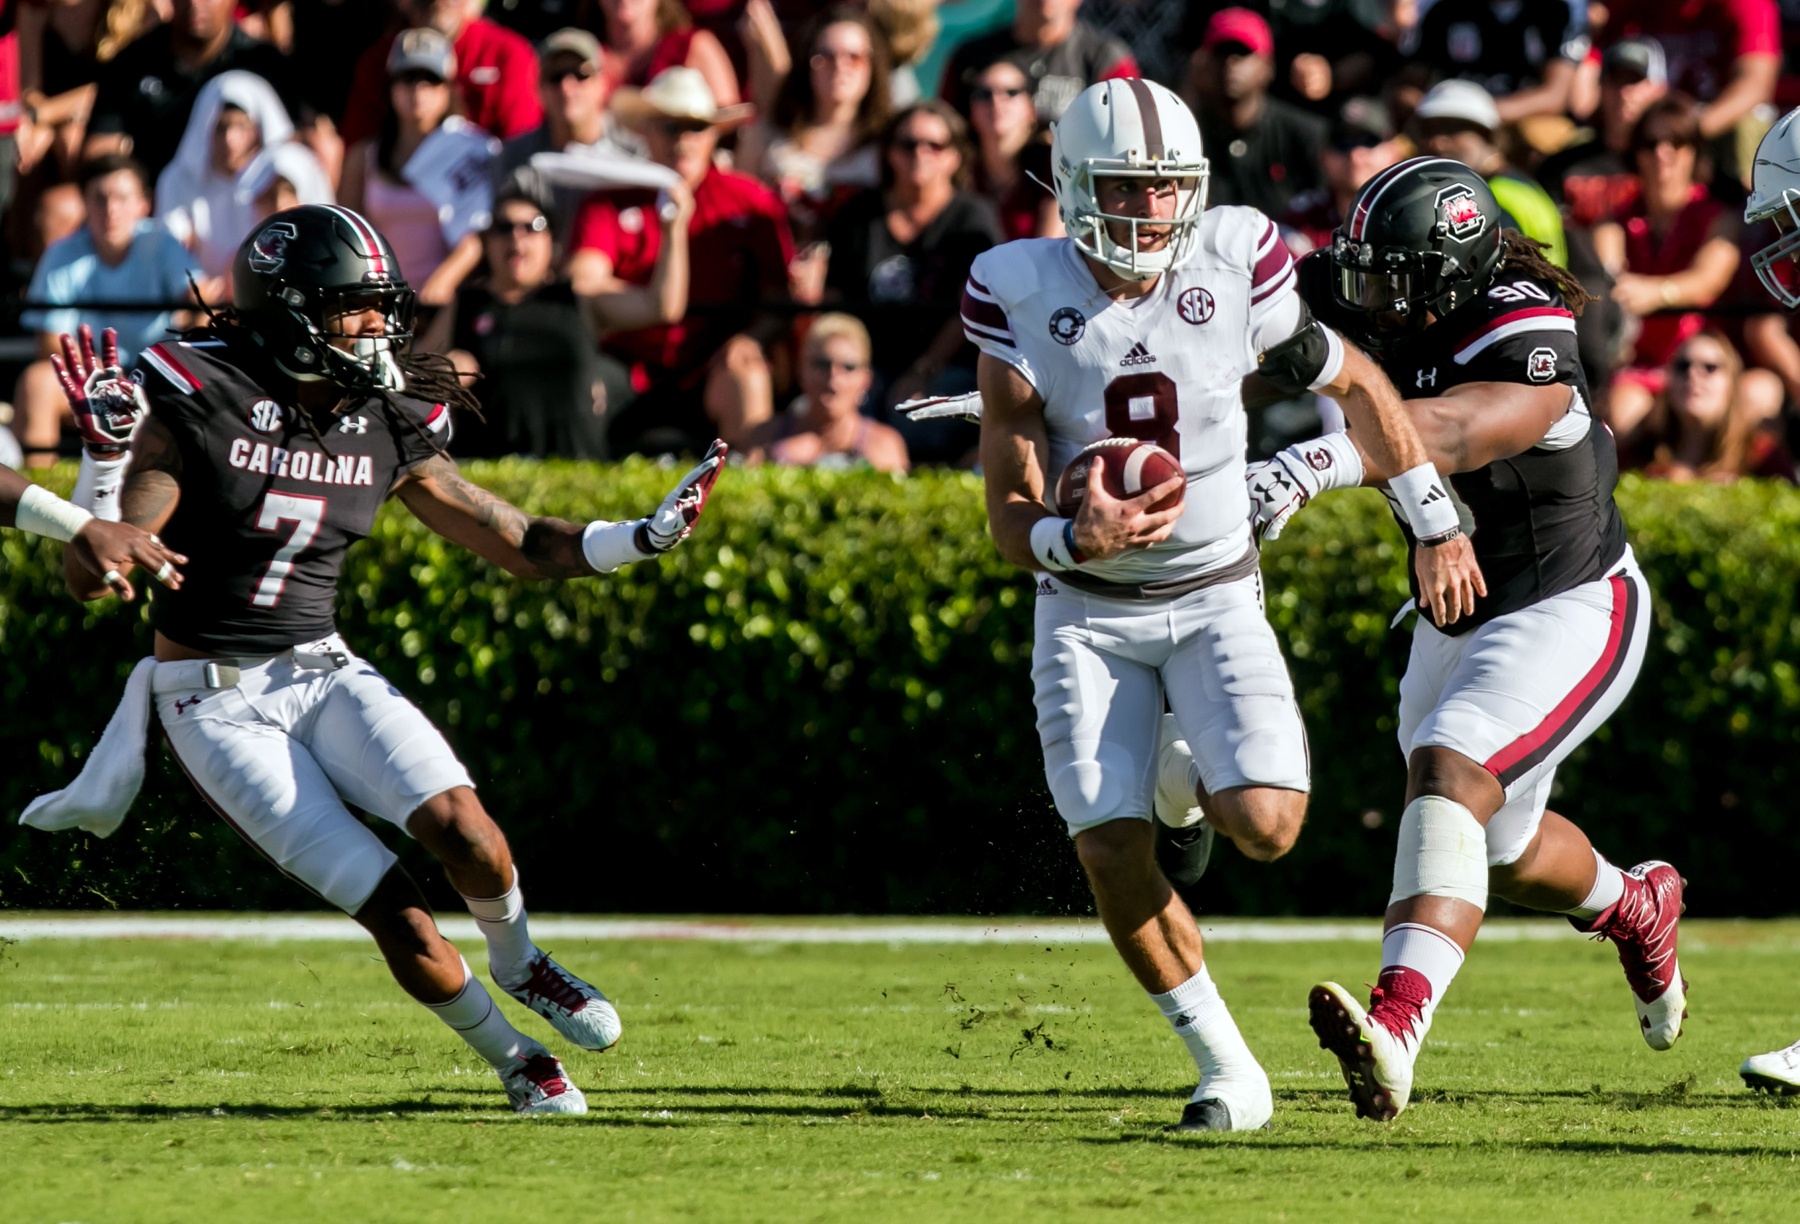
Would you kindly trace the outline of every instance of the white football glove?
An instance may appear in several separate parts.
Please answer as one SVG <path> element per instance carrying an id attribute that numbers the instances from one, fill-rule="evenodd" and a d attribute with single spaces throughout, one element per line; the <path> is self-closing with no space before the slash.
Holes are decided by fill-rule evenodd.
<path id="1" fill-rule="evenodd" d="M 1258 540 L 1276 540 L 1293 514 L 1323 490 L 1359 486 L 1365 471 L 1360 455 L 1346 433 L 1338 432 L 1287 447 L 1269 460 L 1249 463 L 1246 468 L 1247 489 L 1252 505 L 1251 523 Z"/>
<path id="2" fill-rule="evenodd" d="M 955 396 L 930 396 L 907 400 L 896 406 L 896 411 L 913 421 L 952 418 L 958 418 L 978 423 L 982 414 L 982 405 L 979 392 Z"/>
<path id="3" fill-rule="evenodd" d="M 639 547 L 647 554 L 659 554 L 672 549 L 689 535 L 703 511 L 724 464 L 729 448 L 722 440 L 715 440 L 699 464 L 686 474 L 653 514 L 644 520 L 639 529 Z"/>

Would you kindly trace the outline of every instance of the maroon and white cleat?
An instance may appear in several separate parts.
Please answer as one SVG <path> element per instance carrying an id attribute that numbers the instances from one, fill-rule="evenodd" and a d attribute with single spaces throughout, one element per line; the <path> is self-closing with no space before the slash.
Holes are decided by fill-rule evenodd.
<path id="1" fill-rule="evenodd" d="M 599 1052 L 610 1048 L 622 1036 L 622 1023 L 615 1008 L 599 990 L 565 970 L 545 953 L 531 963 L 529 979 L 517 987 L 503 987 L 509 995 L 543 1018 L 561 1035 L 582 1049 Z"/>
<path id="2" fill-rule="evenodd" d="M 1678 926 L 1685 883 L 1675 868 L 1665 862 L 1647 861 L 1625 872 L 1625 890 L 1620 902 L 1588 921 L 1569 919 L 1576 928 L 1598 940 L 1613 941 L 1633 996 L 1642 1035 L 1652 1050 L 1669 1050 L 1681 1034 L 1687 1014 L 1687 985 L 1680 972 L 1677 955 Z"/>
<path id="3" fill-rule="evenodd" d="M 560 1061 L 540 1046 L 538 1052 L 521 1057 L 499 1075 L 516 1113 L 523 1115 L 581 1115 L 587 1113 L 585 1098 L 567 1077 Z"/>
<path id="4" fill-rule="evenodd" d="M 1314 986 L 1309 997 L 1309 1020 L 1322 1048 L 1337 1056 L 1358 1117 L 1390 1122 L 1408 1106 L 1412 1084 L 1414 1063 L 1430 1023 L 1429 988 L 1417 972 L 1403 969 L 1384 973 L 1381 986 L 1372 991 L 1372 1006 L 1367 1012 L 1346 989 L 1332 981 Z"/>

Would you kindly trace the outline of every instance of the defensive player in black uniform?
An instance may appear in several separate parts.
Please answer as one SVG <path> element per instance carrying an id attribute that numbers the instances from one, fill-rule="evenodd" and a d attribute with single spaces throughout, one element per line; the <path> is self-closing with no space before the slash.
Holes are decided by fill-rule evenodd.
<path id="1" fill-rule="evenodd" d="M 1611 433 L 1591 415 L 1588 387 L 1577 354 L 1574 319 L 1587 297 L 1567 273 L 1543 260 L 1534 242 L 1500 226 L 1501 213 L 1480 176 L 1455 161 L 1421 157 L 1392 167 L 1362 188 L 1331 249 L 1310 255 L 1300 269 L 1302 295 L 1325 322 L 1370 349 L 1401 392 L 1420 435 L 1461 503 L 1485 584 L 1469 605 L 1421 612 L 1401 690 L 1399 740 L 1409 771 L 1380 975 L 1367 1011 L 1336 982 L 1312 990 L 1310 1019 L 1323 1047 L 1337 1054 L 1360 1116 L 1386 1120 L 1406 1108 L 1417 1054 L 1440 999 L 1477 933 L 1490 891 L 1529 908 L 1567 913 L 1579 929 L 1616 943 L 1647 1043 L 1666 1050 L 1679 1035 L 1686 1004 L 1675 948 L 1683 882 L 1672 866 L 1650 861 L 1623 873 L 1600 856 L 1576 825 L 1545 809 L 1556 766 L 1618 707 L 1641 666 L 1650 621 L 1649 591 L 1630 551 L 1613 493 L 1618 471 Z M 1386 480 L 1347 434 L 1298 444 L 1250 472 L 1253 505 L 1267 533 L 1322 489 Z"/>
<path id="2" fill-rule="evenodd" d="M 445 451 L 451 405 L 465 394 L 445 362 L 404 354 L 414 302 L 386 240 L 349 209 L 311 205 L 274 214 L 248 237 L 233 266 L 235 306 L 188 340 L 149 347 L 130 381 L 81 354 L 70 379 L 84 411 L 123 416 L 147 400 L 121 497 L 124 521 L 163 535 L 194 559 L 183 585 L 157 592 L 151 607 L 157 663 L 152 682 L 158 713 L 181 767 L 216 810 L 277 867 L 355 917 L 371 933 L 402 988 L 441 1017 L 495 1067 L 520 1113 L 585 1113 L 585 1102 L 552 1054 L 509 1024 L 435 924 L 418 886 L 346 804 L 402 827 L 438 859 L 485 933 L 494 981 L 580 1047 L 604 1050 L 620 1037 L 619 1016 L 601 993 L 552 961 L 531 942 L 508 844 L 439 731 L 335 633 L 336 586 L 347 546 L 366 535 L 382 502 L 393 495 L 434 531 L 521 577 L 573 579 L 660 554 L 683 540 L 700 514 L 724 458 L 718 444 L 650 517 L 632 522 L 579 524 L 528 515 L 465 480 Z M 105 589 L 71 567 L 70 586 L 87 599 Z"/>

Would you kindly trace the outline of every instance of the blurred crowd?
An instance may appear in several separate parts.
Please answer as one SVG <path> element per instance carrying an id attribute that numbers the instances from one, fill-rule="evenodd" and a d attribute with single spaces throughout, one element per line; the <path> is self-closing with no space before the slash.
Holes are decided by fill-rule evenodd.
<path id="1" fill-rule="evenodd" d="M 690 0 L 0 0 L 0 220 L 5 252 L 0 364 L 14 389 L 5 458 L 41 464 L 73 450 L 67 407 L 46 360 L 55 335 L 83 322 L 117 328 L 125 357 L 230 300 L 232 255 L 261 217 L 299 202 L 339 203 L 363 212 L 387 235 L 421 303 L 414 345 L 447 355 L 471 382 L 484 411 L 456 425 L 456 454 L 597 457 L 700 449 L 717 433 L 753 462 L 876 467 L 972 463 L 973 426 L 897 418 L 899 400 L 974 389 L 975 353 L 962 336 L 956 305 L 972 259 L 993 243 L 1062 233 L 1050 193 L 1048 126 L 1086 85 L 1141 74 L 1177 89 L 1198 114 L 1211 166 L 1210 203 L 1255 205 L 1276 219 L 1296 254 L 1324 245 L 1360 185 L 1416 151 L 1460 159 L 1486 178 L 1514 226 L 1539 241 L 1598 298 L 1579 323 L 1584 361 L 1627 466 L 1672 479 L 1792 478 L 1800 351 L 1792 325 L 1751 275 L 1747 254 L 1770 240 L 1740 224 L 1752 151 L 1777 114 L 1800 101 L 1800 0 L 1273 0 L 1247 5 L 1175 0 Z M 1253 430 L 1257 449 L 1274 449 L 1317 422 L 1288 405 Z"/>

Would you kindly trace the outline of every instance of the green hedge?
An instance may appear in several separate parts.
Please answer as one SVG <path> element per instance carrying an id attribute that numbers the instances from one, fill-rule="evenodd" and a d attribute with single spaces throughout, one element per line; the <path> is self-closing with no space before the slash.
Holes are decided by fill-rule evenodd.
<path id="1" fill-rule="evenodd" d="M 518 850 L 536 908 L 634 911 L 1085 912 L 1085 891 L 1043 784 L 1029 685 L 1031 580 L 1000 562 L 989 542 L 976 478 L 732 469 L 696 537 L 662 563 L 568 584 L 518 582 L 434 537 L 391 506 L 347 565 L 341 619 L 346 636 L 446 729 Z M 1557 805 L 1622 861 L 1666 856 L 1690 876 L 1693 912 L 1763 914 L 1797 909 L 1787 871 L 1800 696 L 1795 591 L 1800 572 L 1800 491 L 1760 484 L 1686 488 L 1630 483 L 1621 495 L 1656 596 L 1656 636 L 1628 705 L 1564 770 Z M 1202 891 L 1206 906 L 1226 913 L 1377 913 L 1386 897 L 1404 772 L 1392 736 L 1405 636 L 1386 627 L 1405 590 L 1401 541 L 1379 496 L 1341 493 L 1304 513 L 1265 558 L 1270 610 L 1302 694 L 1316 774 L 1312 817 L 1296 852 L 1270 867 L 1224 855 Z M 55 545 L 0 532 L 0 650 L 5 666 L 0 811 L 10 821 L 34 793 L 63 784 L 104 725 L 126 672 L 150 641 L 137 609 L 73 605 L 58 589 Z M 0 836 L 0 906 L 299 907 L 307 895 L 269 871 L 205 810 L 164 757 L 126 830 L 108 841 L 10 828 Z M 510 462 L 471 468 L 476 479 L 528 508 L 575 517 L 625 517 L 655 503 L 674 474 L 641 461 L 610 468 Z"/>

